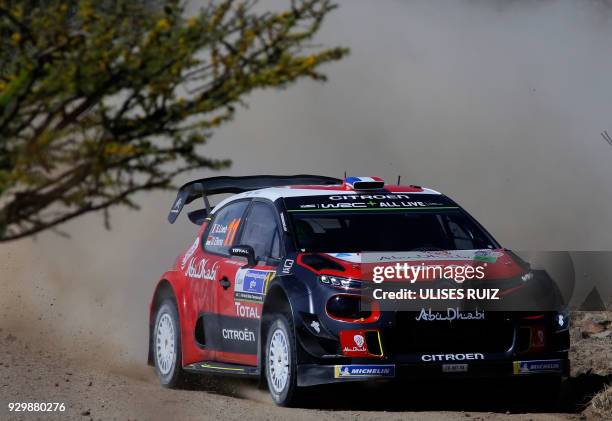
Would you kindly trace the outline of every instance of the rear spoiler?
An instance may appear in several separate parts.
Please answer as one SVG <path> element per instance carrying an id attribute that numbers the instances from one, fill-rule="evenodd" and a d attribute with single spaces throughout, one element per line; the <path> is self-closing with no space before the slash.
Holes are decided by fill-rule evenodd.
<path id="1" fill-rule="evenodd" d="M 341 185 L 344 181 L 336 178 L 313 175 L 294 175 L 290 176 L 274 175 L 256 175 L 252 176 L 221 176 L 206 178 L 189 182 L 180 187 L 176 198 L 168 215 L 168 222 L 174 223 L 181 211 L 183 207 L 199 197 L 203 197 L 207 212 L 210 213 L 210 205 L 208 201 L 207 196 L 219 194 L 231 193 L 235 194 L 264 188 L 297 185 Z"/>

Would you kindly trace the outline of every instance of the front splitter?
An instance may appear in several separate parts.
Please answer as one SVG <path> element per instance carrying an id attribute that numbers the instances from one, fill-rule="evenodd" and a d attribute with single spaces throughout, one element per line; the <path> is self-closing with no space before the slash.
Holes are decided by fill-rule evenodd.
<path id="1" fill-rule="evenodd" d="M 482 361 L 456 364 L 451 363 L 395 364 L 382 363 L 378 364 L 358 364 L 328 365 L 306 364 L 298 366 L 298 386 L 312 386 L 323 384 L 352 381 L 370 381 L 394 379 L 443 378 L 510 378 L 522 376 L 567 376 L 569 372 L 569 359 L 517 359 L 497 361 Z"/>

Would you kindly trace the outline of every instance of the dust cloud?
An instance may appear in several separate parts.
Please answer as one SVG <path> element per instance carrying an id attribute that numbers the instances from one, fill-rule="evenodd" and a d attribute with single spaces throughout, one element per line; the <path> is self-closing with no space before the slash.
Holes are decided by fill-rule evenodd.
<path id="1" fill-rule="evenodd" d="M 283 91 L 266 90 L 249 96 L 249 109 L 240 110 L 235 120 L 217 133 L 202 152 L 215 157 L 230 157 L 235 164 L 226 174 L 301 173 L 377 175 L 393 181 L 401 174 L 403 182 L 428 186 L 450 195 L 463 205 L 506 247 L 527 250 L 612 250 L 612 210 L 612 149 L 598 134 L 605 129 L 612 130 L 612 10 L 605 1 L 350 1 L 343 1 L 326 22 L 315 43 L 350 46 L 352 53 L 346 60 L 327 66 L 328 84 L 303 81 Z M 141 212 L 119 209 L 111 211 L 113 231 L 104 231 L 101 215 L 90 215 L 60 227 L 72 236 L 69 240 L 52 233 L 0 246 L 1 320 L 4 332 L 28 338 L 38 346 L 61 346 L 78 358 L 108 367 L 141 367 L 146 358 L 148 303 L 156 281 L 180 251 L 192 243 L 195 228 L 184 217 L 172 226 L 164 220 L 174 196 L 173 191 L 138 195 Z M 210 175 L 210 171 L 186 175 L 176 183 Z M 264 1 L 261 8 L 276 8 L 288 2 Z"/>

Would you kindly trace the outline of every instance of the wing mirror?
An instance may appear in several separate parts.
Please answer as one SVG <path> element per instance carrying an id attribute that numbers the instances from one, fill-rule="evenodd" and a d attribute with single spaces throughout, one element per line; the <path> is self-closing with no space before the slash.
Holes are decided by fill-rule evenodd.
<path id="1" fill-rule="evenodd" d="M 231 256 L 242 257 L 246 258 L 248 263 L 247 262 L 247 267 L 254 267 L 257 263 L 254 250 L 251 246 L 247 245 L 238 245 L 230 248 L 229 252 Z"/>

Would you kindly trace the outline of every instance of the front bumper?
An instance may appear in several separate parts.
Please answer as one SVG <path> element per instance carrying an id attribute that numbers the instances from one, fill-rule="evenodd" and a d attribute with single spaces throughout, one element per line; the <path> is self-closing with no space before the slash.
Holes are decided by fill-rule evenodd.
<path id="1" fill-rule="evenodd" d="M 321 311 L 311 313 L 299 312 L 296 325 L 298 348 L 298 385 L 303 386 L 349 381 L 379 380 L 398 378 L 506 378 L 534 376 L 567 376 L 569 372 L 569 333 L 566 322 L 561 326 L 557 325 L 557 312 L 526 313 L 522 312 L 489 312 L 481 319 L 449 320 L 420 320 L 420 313 L 408 312 L 381 312 L 379 319 L 372 323 L 358 323 L 338 321 Z"/>
<path id="2" fill-rule="evenodd" d="M 566 353 L 558 355 L 539 356 L 531 359 L 521 358 L 497 360 L 471 361 L 447 361 L 443 362 L 395 363 L 388 361 L 370 361 L 362 363 L 348 361 L 344 364 L 327 365 L 315 364 L 304 364 L 298 365 L 298 386 L 311 386 L 323 384 L 351 381 L 365 381 L 399 379 L 446 378 L 511 378 L 531 376 L 550 376 L 563 377 L 569 375 L 570 363 Z"/>

